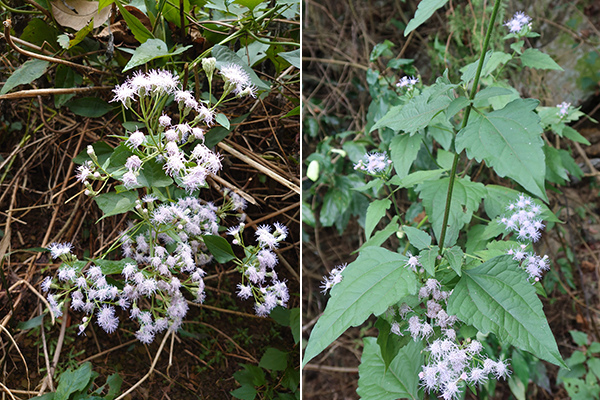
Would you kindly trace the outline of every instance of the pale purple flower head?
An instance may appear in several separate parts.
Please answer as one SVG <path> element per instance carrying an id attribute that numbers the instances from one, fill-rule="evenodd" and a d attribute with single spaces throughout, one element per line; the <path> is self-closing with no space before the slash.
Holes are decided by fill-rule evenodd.
<path id="1" fill-rule="evenodd" d="M 521 11 L 514 14 L 513 18 L 504 24 L 509 29 L 510 33 L 519 33 L 525 26 L 529 25 L 532 19 Z"/>

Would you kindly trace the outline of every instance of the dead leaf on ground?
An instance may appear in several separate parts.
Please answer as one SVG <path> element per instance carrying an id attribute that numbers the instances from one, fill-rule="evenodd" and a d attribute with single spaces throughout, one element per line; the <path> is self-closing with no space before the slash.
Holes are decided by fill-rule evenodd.
<path id="1" fill-rule="evenodd" d="M 94 29 L 100 26 L 109 19 L 110 7 L 105 7 L 98 12 L 99 1 L 77 0 L 51 0 L 51 4 L 53 16 L 61 26 L 69 27 L 77 31 L 88 25 L 92 18 L 94 19 Z"/>

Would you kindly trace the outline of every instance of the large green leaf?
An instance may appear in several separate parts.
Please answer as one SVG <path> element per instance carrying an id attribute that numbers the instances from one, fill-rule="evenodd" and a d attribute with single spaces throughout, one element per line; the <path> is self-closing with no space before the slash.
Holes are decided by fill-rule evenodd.
<path id="1" fill-rule="evenodd" d="M 497 174 L 503 177 L 508 176 L 520 184 L 527 190 L 541 198 L 547 200 L 544 184 L 545 174 L 545 160 L 542 148 L 543 142 L 541 137 L 542 129 L 539 123 L 539 116 L 533 111 L 540 102 L 532 99 L 517 99 L 506 105 L 503 109 L 484 114 L 478 114 L 472 117 L 467 126 L 458 133 L 456 139 L 456 148 L 459 153 L 466 148 L 468 158 L 474 158 L 478 161 L 485 160 L 486 164 L 493 168 Z"/>
<path id="2" fill-rule="evenodd" d="M 462 277 L 448 300 L 448 313 L 456 316 L 465 323 L 472 325 L 485 334 L 492 332 L 503 342 L 532 353 L 536 356 L 559 366 L 567 367 L 560 354 L 544 313 L 542 304 L 536 294 L 536 289 L 527 279 L 527 275 L 509 255 L 502 255 L 491 259 L 472 269 L 463 271 Z"/>
<path id="3" fill-rule="evenodd" d="M 387 369 L 375 338 L 365 336 L 363 353 L 359 370 L 359 377 L 357 393 L 361 398 L 371 400 L 393 400 L 401 398 L 419 399 L 419 379 L 418 375 L 423 365 L 423 345 L 421 341 L 416 342 L 411 339 L 406 346 L 402 347 Z"/>
<path id="4" fill-rule="evenodd" d="M 365 226 L 365 235 L 367 240 L 369 239 L 374 229 L 391 205 L 392 202 L 388 199 L 382 199 L 378 200 L 375 200 L 369 204 L 366 215 Z"/>
<path id="5" fill-rule="evenodd" d="M 101 116 L 109 112 L 113 107 L 104 100 L 98 97 L 85 97 L 81 98 L 77 98 L 69 101 L 65 105 L 76 115 L 87 117 L 96 118 Z"/>
<path id="6" fill-rule="evenodd" d="M 423 135 L 418 134 L 412 135 L 405 134 L 403 135 L 394 136 L 390 145 L 391 159 L 393 163 L 396 173 L 401 179 L 408 175 L 410 168 L 417 157 L 420 148 Z"/>
<path id="7" fill-rule="evenodd" d="M 212 235 L 206 235 L 208 236 L 203 236 L 203 240 L 211 254 L 212 254 L 219 263 L 225 263 L 232 260 L 236 258 L 231 246 L 227 240 L 220 236 Z"/>
<path id="8" fill-rule="evenodd" d="M 55 394 L 55 399 L 65 400 L 69 398 L 71 394 L 85 389 L 90 381 L 92 374 L 91 362 L 86 362 L 74 371 L 70 370 L 70 369 L 64 372 L 60 375 L 60 381 Z"/>
<path id="9" fill-rule="evenodd" d="M 37 59 L 32 59 L 24 63 L 16 70 L 8 78 L 0 91 L 0 95 L 7 94 L 10 90 L 19 85 L 25 84 L 29 84 L 44 75 L 49 65 L 49 62 Z"/>
<path id="10" fill-rule="evenodd" d="M 414 16 L 409 22 L 406 27 L 404 31 L 404 36 L 407 36 L 411 32 L 429 19 L 433 14 L 436 10 L 444 6 L 449 0 L 422 0 L 419 4 Z"/>
<path id="11" fill-rule="evenodd" d="M 551 56 L 538 50 L 539 49 L 527 48 L 520 57 L 520 59 L 524 66 L 538 69 L 542 69 L 557 70 L 563 71 L 563 68 L 554 61 Z"/>
<path id="12" fill-rule="evenodd" d="M 432 241 L 431 236 L 422 230 L 414 227 L 408 226 L 404 226 L 403 231 L 407 234 L 410 244 L 415 247 L 419 250 L 422 250 L 429 247 Z"/>
<path id="13" fill-rule="evenodd" d="M 371 314 L 379 315 L 386 311 L 389 306 L 397 302 L 405 296 L 416 293 L 416 281 L 414 273 L 405 267 L 407 257 L 380 247 L 368 247 L 362 251 L 358 258 L 342 272 L 343 280 L 332 288 L 331 297 L 324 311 L 311 333 L 303 360 L 304 366 L 342 334 L 348 327 L 361 325 Z"/>
<path id="14" fill-rule="evenodd" d="M 142 65 L 154 59 L 167 56 L 173 56 L 182 53 L 192 46 L 187 46 L 181 47 L 171 52 L 170 53 L 165 42 L 159 39 L 148 39 L 136 49 L 131 58 L 123 70 L 124 72 L 137 66 Z"/>
<path id="15" fill-rule="evenodd" d="M 489 218 L 492 219 L 507 213 L 506 209 L 509 203 L 514 203 L 518 198 L 521 193 L 513 189 L 504 186 L 496 185 L 486 185 L 487 195 L 484 201 L 484 208 Z M 561 222 L 551 210 L 545 204 L 538 202 L 538 203 L 542 208 L 541 218 L 545 221 L 552 222 Z"/>
<path id="16" fill-rule="evenodd" d="M 97 204 L 104 214 L 101 219 L 114 215 L 125 213 L 133 209 L 138 198 L 138 194 L 137 191 L 127 191 L 122 193 L 111 192 L 99 195 L 94 198 Z"/>
<path id="17" fill-rule="evenodd" d="M 450 206 L 448 222 L 448 227 L 443 247 L 449 247 L 455 244 L 460 230 L 466 224 L 470 222 L 473 212 L 477 210 L 482 199 L 486 195 L 486 190 L 483 184 L 476 182 L 472 182 L 467 178 L 456 178 L 454 185 L 452 199 Z M 419 197 L 423 200 L 423 204 L 431 222 L 436 237 L 439 242 L 441 233 L 449 183 L 449 177 L 436 180 L 425 181 L 414 189 L 419 192 Z"/>
<path id="18" fill-rule="evenodd" d="M 435 84 L 427 88 L 420 94 L 411 99 L 409 102 L 403 105 L 393 107 L 369 130 L 372 131 L 381 128 L 386 127 L 390 128 L 397 132 L 401 131 L 413 135 L 419 130 L 425 128 L 432 120 L 437 115 L 447 108 L 454 98 L 449 96 L 449 91 L 457 86 L 447 82 L 446 78 L 438 78 Z"/>
<path id="19" fill-rule="evenodd" d="M 154 159 L 150 159 L 144 163 L 137 180 L 139 185 L 147 188 L 154 187 L 166 187 L 170 186 L 173 182 L 172 178 L 166 175 L 164 170 L 161 165 L 157 163 Z"/>

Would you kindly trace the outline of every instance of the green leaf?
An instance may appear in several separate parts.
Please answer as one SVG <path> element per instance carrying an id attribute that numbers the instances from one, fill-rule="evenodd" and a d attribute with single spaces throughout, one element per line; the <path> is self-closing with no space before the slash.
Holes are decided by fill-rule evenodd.
<path id="1" fill-rule="evenodd" d="M 230 128 L 227 129 L 222 126 L 216 126 L 211 129 L 206 133 L 205 138 L 205 145 L 210 148 L 215 146 L 231 133 L 231 126 L 236 125 L 241 123 L 248 117 L 249 113 L 246 113 L 234 119 L 230 122 Z"/>
<path id="2" fill-rule="evenodd" d="M 215 117 L 216 122 L 224 128 L 224 129 L 229 130 L 230 128 L 230 123 L 226 115 L 222 113 L 218 113 Z"/>
<path id="3" fill-rule="evenodd" d="M 320 214 L 320 222 L 325 228 L 333 225 L 340 215 L 347 211 L 352 200 L 351 193 L 347 190 L 335 186 L 330 188 L 323 198 L 323 205 Z"/>
<path id="4" fill-rule="evenodd" d="M 532 99 L 518 99 L 511 102 L 502 109 L 482 115 L 478 114 L 472 117 L 467 126 L 458 133 L 456 139 L 456 151 L 467 150 L 467 156 L 471 159 L 475 158 L 479 162 L 484 159 L 486 164 L 492 167 L 497 174 L 502 177 L 508 176 L 523 186 L 526 190 L 547 201 L 544 184 L 545 176 L 545 169 L 544 154 L 542 149 L 543 143 L 541 136 L 542 129 L 539 123 L 539 116 L 533 111 L 540 102 Z"/>
<path id="5" fill-rule="evenodd" d="M 407 234 L 410 244 L 420 250 L 427 248 L 431 245 L 432 239 L 430 235 L 420 229 L 414 227 L 408 226 L 403 226 L 403 231 Z"/>
<path id="6" fill-rule="evenodd" d="M 588 345 L 588 337 L 586 333 L 574 330 L 570 330 L 569 332 L 572 337 L 574 342 L 580 347 L 583 347 Z"/>
<path id="7" fill-rule="evenodd" d="M 127 263 L 131 263 L 135 264 L 136 263 L 133 259 L 129 258 L 118 260 L 110 260 L 100 259 L 94 260 L 94 264 L 98 266 L 102 271 L 103 275 L 121 274 L 124 267 Z"/>
<path id="8" fill-rule="evenodd" d="M 548 54 L 544 53 L 537 49 L 529 48 L 523 52 L 523 54 L 519 57 L 524 66 L 539 69 L 554 70 L 558 70 L 563 71 L 563 68 L 554 61 Z"/>
<path id="9" fill-rule="evenodd" d="M 437 10 L 445 5 L 449 0 L 422 0 L 419 4 L 414 16 L 409 22 L 406 27 L 404 31 L 405 38 L 408 34 L 428 20 L 433 14 Z"/>
<path id="10" fill-rule="evenodd" d="M 521 192 L 507 187 L 496 185 L 487 185 L 486 188 L 488 194 L 484 200 L 484 208 L 489 218 L 492 219 L 505 214 L 508 204 L 517 200 Z M 541 218 L 546 221 L 551 222 L 561 222 L 551 210 L 543 203 L 537 202 L 542 208 Z"/>
<path id="11" fill-rule="evenodd" d="M 236 64 L 240 66 L 249 76 L 252 84 L 256 86 L 260 90 L 266 90 L 270 89 L 270 85 L 261 80 L 256 74 L 253 69 L 248 66 L 240 57 L 228 48 L 224 46 L 220 45 L 214 45 L 211 51 L 212 56 L 217 59 L 217 69 L 230 63 Z"/>
<path id="12" fill-rule="evenodd" d="M 236 258 L 236 257 L 228 241 L 220 236 L 212 235 L 203 236 L 203 239 L 210 252 L 215 258 L 219 263 L 225 263 L 230 261 Z"/>
<path id="13" fill-rule="evenodd" d="M 344 279 L 332 288 L 331 297 L 323 313 L 312 330 L 303 359 L 303 365 L 305 365 L 334 341 L 349 327 L 361 325 L 371 314 L 379 315 L 386 311 L 389 306 L 397 302 L 407 295 L 416 293 L 416 281 L 414 273 L 404 267 L 407 257 L 380 247 L 369 247 L 364 249 L 356 260 L 347 266 L 342 273 Z"/>
<path id="14" fill-rule="evenodd" d="M 137 180 L 140 187 L 148 187 L 146 188 L 155 187 L 155 188 L 162 187 L 167 187 L 173 184 L 173 179 L 167 176 L 161 165 L 158 164 L 154 159 L 150 159 L 144 163 Z"/>
<path id="15" fill-rule="evenodd" d="M 290 314 L 289 318 L 290 318 L 289 326 L 292 332 L 293 337 L 296 344 L 299 343 L 300 339 L 301 330 L 300 325 L 301 320 L 300 319 L 300 309 L 301 308 L 297 307 L 290 310 Z"/>
<path id="16" fill-rule="evenodd" d="M 592 144 L 584 137 L 578 132 L 576 130 L 569 126 L 564 126 L 562 132 L 564 136 L 565 137 L 571 140 L 588 146 Z"/>
<path id="17" fill-rule="evenodd" d="M 474 211 L 478 209 L 481 200 L 486 194 L 486 190 L 484 185 L 480 183 L 472 182 L 467 177 L 456 179 L 454 184 L 452 200 L 450 206 L 448 222 L 448 228 L 446 232 L 445 242 L 442 247 L 449 247 L 455 244 L 458 237 L 459 232 L 465 224 L 470 222 Z M 446 177 L 435 181 L 426 181 L 415 188 L 423 202 L 424 207 L 431 222 L 436 238 L 440 240 L 450 177 Z"/>
<path id="18" fill-rule="evenodd" d="M 107 400 L 111 400 L 117 397 L 120 393 L 120 389 L 123 382 L 123 380 L 118 373 L 115 373 L 110 375 L 107 379 L 107 383 L 109 387 L 108 393 L 107 394 L 105 398 Z"/>
<path id="19" fill-rule="evenodd" d="M 102 99 L 97 97 L 85 97 L 83 98 L 79 98 L 68 101 L 65 105 L 75 114 L 80 116 L 93 118 L 97 118 L 104 115 L 114 108 Z"/>
<path id="20" fill-rule="evenodd" d="M 43 314 L 26 321 L 17 323 L 17 329 L 22 330 L 28 330 L 36 327 L 41 326 L 44 314 Z"/>
<path id="21" fill-rule="evenodd" d="M 103 211 L 103 216 L 99 219 L 103 219 L 109 216 L 121 214 L 130 211 L 135 207 L 135 203 L 138 199 L 138 195 L 137 191 L 128 191 L 120 193 L 111 192 L 99 195 L 94 198 L 99 208 Z"/>
<path id="22" fill-rule="evenodd" d="M 293 66 L 299 69 L 301 68 L 301 64 L 300 57 L 301 56 L 300 49 L 299 49 L 291 51 L 278 53 L 278 55 L 283 58 Z"/>
<path id="23" fill-rule="evenodd" d="M 416 342 L 411 339 L 398 353 L 387 369 L 375 338 L 365 336 L 363 353 L 359 367 L 359 377 L 357 393 L 362 399 L 377 400 L 389 400 L 401 398 L 419 399 L 419 379 L 418 375 L 424 362 L 423 345 L 421 341 Z"/>
<path id="24" fill-rule="evenodd" d="M 433 277 L 435 277 L 435 268 L 436 260 L 438 256 L 440 250 L 438 246 L 433 246 L 429 249 L 424 250 L 419 253 L 420 258 L 420 262 L 423 267 L 427 273 Z"/>
<path id="25" fill-rule="evenodd" d="M 503 52 L 489 50 L 485 55 L 484 62 L 481 72 L 480 78 L 484 78 L 492 73 L 497 69 L 499 65 L 504 64 L 509 61 L 512 57 L 511 55 Z M 479 62 L 479 58 L 477 60 L 467 65 L 460 69 L 462 74 L 460 79 L 468 86 L 475 77 Z"/>
<path id="26" fill-rule="evenodd" d="M 136 39 L 142 44 L 140 47 L 148 40 L 154 38 L 154 35 L 143 25 L 141 21 L 130 13 L 125 7 L 121 5 L 120 1 L 113 1 L 117 6 L 123 18 L 127 24 L 127 26 L 131 31 Z M 123 72 L 129 68 L 126 67 L 123 71 Z"/>
<path id="27" fill-rule="evenodd" d="M 241 387 L 230 392 L 231 395 L 235 398 L 245 400 L 254 400 L 257 394 L 256 390 L 253 386 L 249 385 L 242 385 Z"/>
<path id="28" fill-rule="evenodd" d="M 409 188 L 418 184 L 431 180 L 437 180 L 445 171 L 445 169 L 439 169 L 435 170 L 431 170 L 417 171 L 408 175 L 404 178 L 400 178 L 397 176 L 392 177 L 388 183 L 399 186 L 401 188 Z"/>
<path id="29" fill-rule="evenodd" d="M 391 158 L 397 175 L 401 178 L 403 178 L 407 176 L 413 163 L 417 157 L 419 150 L 421 147 L 421 143 L 423 136 L 419 134 L 411 135 L 403 134 L 394 137 L 390 145 Z"/>
<path id="30" fill-rule="evenodd" d="M 288 358 L 288 354 L 277 349 L 270 347 L 265 351 L 259 363 L 259 367 L 269 370 L 276 371 L 282 371 L 286 369 L 287 365 Z"/>
<path id="31" fill-rule="evenodd" d="M 0 95 L 6 94 L 15 87 L 24 84 L 29 84 L 45 74 L 50 62 L 37 59 L 33 59 L 25 62 L 16 70 L 8 78 L 0 91 Z"/>
<path id="32" fill-rule="evenodd" d="M 583 172 L 578 165 L 573 159 L 570 152 L 562 149 L 556 149 L 546 144 L 545 143 L 543 148 L 545 156 L 547 168 L 546 171 L 546 179 L 551 182 L 561 185 L 565 185 L 570 179 L 569 175 L 579 178 L 583 177 Z"/>
<path id="33" fill-rule="evenodd" d="M 239 4 L 250 9 L 250 10 L 254 10 L 254 8 L 266 0 L 234 0 L 233 2 L 237 4 Z"/>
<path id="34" fill-rule="evenodd" d="M 534 355 L 559 366 L 567 367 L 562 359 L 542 308 L 542 304 L 536 294 L 535 288 L 528 282 L 527 275 L 509 255 L 502 255 L 494 258 L 472 269 L 464 270 L 461 278 L 448 301 L 448 313 L 477 328 L 484 334 L 492 332 L 504 343 L 513 345 Z"/>
<path id="35" fill-rule="evenodd" d="M 407 344 L 409 340 L 412 340 L 412 337 L 408 335 L 404 336 L 399 336 L 391 332 L 391 325 L 383 316 L 378 318 L 374 326 L 378 329 L 377 343 L 379 346 L 382 358 L 385 364 L 386 370 L 397 355 L 400 349 Z"/>
<path id="36" fill-rule="evenodd" d="M 169 56 L 177 55 L 184 52 L 192 46 L 187 46 L 181 47 L 172 52 L 169 52 L 166 43 L 159 39 L 150 39 L 150 38 L 145 41 L 136 49 L 131 58 L 124 68 L 122 72 L 129 70 L 137 66 L 142 65 L 154 59 Z"/>
<path id="37" fill-rule="evenodd" d="M 457 246 L 454 246 L 448 249 L 445 249 L 443 256 L 448 260 L 450 266 L 460 277 L 462 274 L 462 268 L 464 253 L 461 248 Z"/>
<path id="38" fill-rule="evenodd" d="M 86 362 L 74 371 L 70 369 L 64 372 L 60 376 L 60 381 L 55 394 L 55 400 L 67 400 L 71 394 L 72 394 L 85 389 L 90 381 L 92 374 L 91 362 Z"/>
<path id="39" fill-rule="evenodd" d="M 381 246 L 391 235 L 395 233 L 399 230 L 399 226 L 397 222 L 399 217 L 396 214 L 392 219 L 388 225 L 384 229 L 377 232 L 368 240 L 357 250 L 355 250 L 352 254 L 359 252 L 368 247 L 375 246 Z"/>
<path id="40" fill-rule="evenodd" d="M 413 135 L 419 130 L 425 128 L 437 114 L 441 112 L 449 106 L 453 99 L 449 95 L 449 91 L 457 86 L 445 83 L 441 77 L 434 85 L 427 88 L 420 94 L 411 99 L 409 102 L 403 105 L 393 107 L 369 130 L 372 132 L 377 129 L 385 127 L 389 128 L 397 132 L 401 131 Z"/>
<path id="41" fill-rule="evenodd" d="M 388 199 L 379 199 L 381 200 L 376 200 L 370 203 L 367 209 L 365 224 L 365 235 L 367 240 L 369 239 L 374 229 L 391 205 L 393 203 Z"/>

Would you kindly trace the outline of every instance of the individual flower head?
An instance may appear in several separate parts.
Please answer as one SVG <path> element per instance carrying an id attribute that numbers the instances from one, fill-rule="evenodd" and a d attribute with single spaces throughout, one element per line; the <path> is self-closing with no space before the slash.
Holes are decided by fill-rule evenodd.
<path id="1" fill-rule="evenodd" d="M 520 33 L 524 26 L 529 26 L 531 21 L 531 17 L 527 16 L 527 15 L 520 11 L 515 13 L 512 19 L 505 23 L 504 25 L 509 29 L 510 33 Z"/>
<path id="2" fill-rule="evenodd" d="M 55 242 L 56 243 L 51 243 L 47 248 L 51 253 L 52 258 L 55 259 L 59 258 L 60 256 L 65 255 L 71 254 L 72 248 L 72 244 L 67 242 L 63 243 L 59 243 Z"/>
<path id="3" fill-rule="evenodd" d="M 250 77 L 246 71 L 239 65 L 230 63 L 221 68 L 221 74 L 227 82 L 233 85 L 233 90 L 235 94 L 240 94 L 245 88 L 251 84 Z"/>
<path id="4" fill-rule="evenodd" d="M 419 80 L 420 79 L 413 76 L 407 77 L 409 76 L 405 76 L 400 79 L 400 81 L 395 85 L 400 88 L 406 88 L 407 90 L 411 90 L 418 82 Z"/>
<path id="5" fill-rule="evenodd" d="M 361 170 L 366 172 L 370 174 L 375 174 L 386 170 L 388 166 L 393 162 L 387 158 L 387 154 L 383 153 L 372 152 L 365 155 L 354 167 L 355 170 Z"/>
<path id="6" fill-rule="evenodd" d="M 145 139 L 145 135 L 137 129 L 136 131 L 130 134 L 130 136 L 126 142 L 127 145 L 134 149 L 136 149 L 143 143 Z"/>
<path id="7" fill-rule="evenodd" d="M 556 107 L 560 109 L 559 110 L 557 113 L 557 114 L 560 118 L 564 118 L 567 116 L 568 116 L 570 105 L 571 107 L 571 103 L 563 102 L 562 103 L 557 105 Z"/>
<path id="8" fill-rule="evenodd" d="M 343 278 L 342 273 L 348 265 L 343 263 L 342 265 L 336 266 L 330 273 L 329 277 L 324 276 L 324 279 L 321 284 L 322 292 L 325 293 L 332 288 L 337 284 L 342 281 Z"/>
<path id="9" fill-rule="evenodd" d="M 120 101 L 127 110 L 131 105 L 131 103 L 135 96 L 136 91 L 127 81 L 121 85 L 117 85 L 113 90 L 115 95 L 111 101 L 112 102 Z"/>

